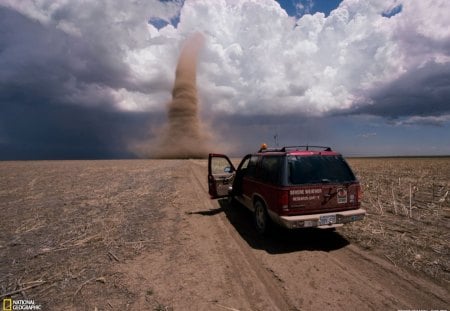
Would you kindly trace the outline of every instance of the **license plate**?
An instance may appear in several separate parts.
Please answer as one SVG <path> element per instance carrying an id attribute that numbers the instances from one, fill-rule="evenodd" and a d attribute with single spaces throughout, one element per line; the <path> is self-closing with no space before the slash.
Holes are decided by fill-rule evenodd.
<path id="1" fill-rule="evenodd" d="M 334 224 L 336 223 L 336 215 L 323 215 L 325 216 L 320 216 L 319 221 L 319 225 L 323 225 Z"/>

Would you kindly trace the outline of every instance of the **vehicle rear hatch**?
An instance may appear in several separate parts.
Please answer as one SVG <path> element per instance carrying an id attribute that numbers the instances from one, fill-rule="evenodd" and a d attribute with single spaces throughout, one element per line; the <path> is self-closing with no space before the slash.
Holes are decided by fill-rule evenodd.
<path id="1" fill-rule="evenodd" d="M 308 214 L 346 210 L 359 208 L 358 196 L 360 189 L 359 183 L 350 168 L 341 155 L 333 153 L 328 155 L 319 154 L 308 155 L 287 155 L 287 180 L 289 187 L 289 211 L 285 214 L 292 215 Z"/>

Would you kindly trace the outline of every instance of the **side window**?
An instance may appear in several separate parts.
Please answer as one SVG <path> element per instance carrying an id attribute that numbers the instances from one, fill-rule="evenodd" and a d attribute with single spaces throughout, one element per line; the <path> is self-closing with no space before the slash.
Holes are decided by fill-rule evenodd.
<path id="1" fill-rule="evenodd" d="M 266 182 L 269 183 L 274 184 L 278 184 L 280 180 L 281 159 L 283 159 L 279 156 L 265 156 L 267 157 L 263 157 L 262 162 L 261 179 Z"/>
<path id="2" fill-rule="evenodd" d="M 228 169 L 232 167 L 231 166 L 227 159 L 222 157 L 213 157 L 211 160 L 211 173 L 214 175 L 218 175 L 226 173 L 225 169 L 228 168 Z"/>
<path id="3" fill-rule="evenodd" d="M 251 156 L 251 157 L 248 163 L 247 169 L 246 176 L 253 177 L 255 177 L 256 172 L 256 168 L 258 160 L 258 156 Z"/>
<path id="4" fill-rule="evenodd" d="M 240 164 L 239 169 L 247 169 L 250 159 L 250 157 L 247 158 Z"/>

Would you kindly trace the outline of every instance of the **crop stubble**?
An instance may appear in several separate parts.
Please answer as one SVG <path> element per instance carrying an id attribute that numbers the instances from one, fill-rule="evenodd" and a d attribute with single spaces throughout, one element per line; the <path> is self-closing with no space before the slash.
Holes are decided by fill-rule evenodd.
<path id="1" fill-rule="evenodd" d="M 86 290 L 90 292 L 89 306 L 104 303 L 101 298 L 107 296 L 111 305 L 125 307 L 134 300 L 134 295 L 122 284 L 121 277 L 112 267 L 113 263 L 122 262 L 136 256 L 146 249 L 157 251 L 163 247 L 164 239 L 154 227 L 164 216 L 164 211 L 157 206 L 165 205 L 169 193 L 174 193 L 173 185 L 169 182 L 171 171 L 165 171 L 166 164 L 149 161 L 51 161 L 29 162 L 0 162 L 0 209 L 2 213 L 2 229 L 0 235 L 0 293 L 4 294 L 21 288 L 28 283 L 42 281 L 42 285 L 29 292 L 23 292 L 20 296 L 32 298 L 50 309 L 79 309 L 87 306 L 83 296 Z"/>
<path id="2" fill-rule="evenodd" d="M 345 226 L 340 231 L 352 241 L 390 260 L 393 264 L 409 268 L 424 274 L 448 286 L 450 281 L 450 201 L 449 197 L 450 183 L 450 157 L 437 158 L 356 158 L 347 160 L 361 181 L 363 189 L 363 206 L 368 212 L 365 222 L 360 222 Z"/>

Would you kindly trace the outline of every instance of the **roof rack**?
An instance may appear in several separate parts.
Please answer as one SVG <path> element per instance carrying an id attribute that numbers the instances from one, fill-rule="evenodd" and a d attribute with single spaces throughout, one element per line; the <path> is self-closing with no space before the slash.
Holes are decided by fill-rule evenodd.
<path id="1" fill-rule="evenodd" d="M 323 151 L 332 151 L 331 147 L 327 146 L 323 146 L 307 145 L 302 145 L 298 146 L 286 146 L 281 149 L 281 151 L 285 152 L 286 151 L 289 149 L 290 150 L 305 150 L 307 151 L 311 149 L 309 148 L 318 149 L 323 149 Z"/>
<path id="2" fill-rule="evenodd" d="M 285 152 L 289 150 L 294 150 L 298 151 L 303 150 L 309 151 L 311 149 L 309 148 L 318 149 L 323 149 L 323 151 L 332 151 L 331 147 L 325 146 L 304 145 L 298 145 L 300 146 L 285 146 L 281 148 L 262 148 L 258 151 L 261 152 Z"/>
<path id="3" fill-rule="evenodd" d="M 281 149 L 283 148 L 260 148 L 258 152 L 283 152 L 285 151 Z"/>

